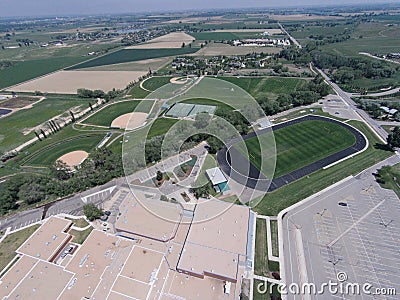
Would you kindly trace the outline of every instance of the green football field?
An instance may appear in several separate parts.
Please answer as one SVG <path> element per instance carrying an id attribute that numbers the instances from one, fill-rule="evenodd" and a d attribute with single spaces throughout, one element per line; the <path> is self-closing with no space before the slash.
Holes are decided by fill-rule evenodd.
<path id="1" fill-rule="evenodd" d="M 339 125 L 323 121 L 309 120 L 274 131 L 277 158 L 274 178 L 277 178 L 340 151 L 349 147 L 355 143 L 355 137 L 349 130 Z M 271 164 L 267 162 L 273 158 L 267 157 L 262 157 L 260 146 L 268 150 L 263 153 L 264 155 L 271 155 L 271 150 L 270 139 L 262 136 L 250 138 L 245 141 L 250 161 L 265 174 L 269 174 L 271 171 L 266 169 Z M 246 153 L 244 143 L 240 143 L 234 146 L 242 153 Z M 260 165 L 263 158 L 263 166 Z"/>

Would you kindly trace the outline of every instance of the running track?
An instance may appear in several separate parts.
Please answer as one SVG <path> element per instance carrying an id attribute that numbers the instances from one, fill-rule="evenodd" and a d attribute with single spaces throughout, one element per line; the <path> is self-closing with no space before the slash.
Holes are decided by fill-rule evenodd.
<path id="1" fill-rule="evenodd" d="M 306 121 L 315 120 L 323 121 L 336 124 L 348 129 L 355 137 L 355 143 L 350 147 L 340 151 L 280 177 L 271 180 L 267 178 L 244 156 L 232 146 L 240 139 L 231 140 L 227 146 L 223 148 L 218 152 L 217 157 L 218 162 L 223 172 L 237 182 L 247 187 L 258 190 L 269 191 L 273 191 L 281 187 L 319 170 L 337 161 L 361 151 L 366 147 L 368 142 L 365 137 L 360 131 L 345 123 L 329 118 L 313 115 L 308 115 L 303 117 L 295 119 L 282 123 L 273 126 L 259 131 L 257 133 L 253 132 L 242 137 L 245 140 L 267 132 L 273 131 Z"/>

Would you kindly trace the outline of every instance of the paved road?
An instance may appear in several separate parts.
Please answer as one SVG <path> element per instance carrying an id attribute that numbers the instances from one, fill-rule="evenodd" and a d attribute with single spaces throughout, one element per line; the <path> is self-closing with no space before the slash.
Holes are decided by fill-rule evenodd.
<path id="1" fill-rule="evenodd" d="M 400 292 L 400 272 L 398 266 L 400 262 L 400 229 L 399 222 L 400 200 L 393 191 L 380 188 L 372 174 L 384 165 L 392 165 L 400 162 L 400 157 L 396 155 L 339 184 L 333 188 L 311 197 L 307 201 L 285 213 L 282 222 L 283 233 L 280 238 L 283 243 L 283 261 L 284 269 L 281 274 L 287 284 L 295 283 L 299 284 L 304 283 L 304 278 L 320 287 L 321 284 L 330 280 L 337 282 L 336 275 L 340 272 L 345 272 L 348 276 L 348 283 L 370 283 L 375 287 L 385 288 L 394 287 Z M 312 295 L 309 299 L 398 299 L 395 297 L 374 297 L 365 295 L 357 297 L 340 294 L 332 295 L 326 292 L 322 295 Z M 306 299 L 300 295 L 288 295 L 287 299 Z M 347 203 L 347 206 L 339 206 L 339 202 Z M 300 232 L 301 243 L 298 242 Z"/>
<path id="2" fill-rule="evenodd" d="M 117 179 L 103 185 L 96 187 L 84 192 L 68 198 L 33 209 L 17 213 L 14 215 L 1 220 L 0 221 L 0 230 L 4 230 L 9 227 L 13 230 L 41 220 L 55 214 L 64 213 L 75 215 L 84 215 L 82 210 L 85 203 L 82 201 L 82 197 L 97 193 L 103 190 L 117 185 L 121 185 L 124 183 L 124 179 Z M 107 199 L 104 198 L 98 198 L 93 203 L 98 206 Z"/>
<path id="3" fill-rule="evenodd" d="M 315 120 L 324 121 L 340 125 L 351 131 L 355 138 L 355 144 L 348 148 L 338 152 L 278 178 L 273 179 L 272 182 L 267 178 L 246 158 L 237 150 L 232 146 L 239 140 L 237 139 L 232 141 L 217 154 L 218 162 L 223 172 L 237 182 L 252 189 L 273 191 L 290 183 L 321 169 L 344 158 L 362 151 L 367 145 L 367 140 L 361 132 L 345 123 L 332 119 L 315 115 L 308 115 L 303 117 L 292 120 L 272 126 L 272 130 L 276 130 L 306 121 L 311 120 Z M 253 132 L 243 137 L 244 140 L 249 139 L 254 137 L 271 131 L 271 127 L 257 132 Z"/>
<path id="4" fill-rule="evenodd" d="M 386 142 L 387 136 L 388 138 L 388 133 L 374 120 L 364 111 L 363 110 L 358 108 L 356 103 L 351 99 L 351 94 L 348 93 L 342 90 L 336 83 L 332 82 L 330 78 L 320 69 L 319 69 L 314 66 L 314 67 L 324 78 L 331 86 L 335 91 L 348 106 L 357 113 L 358 113 L 363 121 L 372 128 L 382 141 L 382 142 Z"/>

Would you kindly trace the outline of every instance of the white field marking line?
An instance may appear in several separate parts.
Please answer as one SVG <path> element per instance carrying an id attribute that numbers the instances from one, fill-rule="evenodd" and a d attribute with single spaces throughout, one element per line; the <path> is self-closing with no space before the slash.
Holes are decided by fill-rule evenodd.
<path id="1" fill-rule="evenodd" d="M 370 258 L 370 256 L 365 248 L 364 244 L 365 244 L 363 240 L 358 232 L 358 230 L 357 226 L 360 220 L 365 218 L 367 217 L 373 212 L 381 205 L 387 200 L 385 199 L 378 204 L 364 215 L 362 218 L 355 222 L 354 222 L 353 226 L 352 226 L 338 237 L 338 238 L 333 241 L 334 242 L 339 239 L 346 234 L 346 232 L 354 228 L 357 230 L 359 240 L 361 241 L 364 248 L 364 251 L 369 261 L 369 266 L 372 267 L 375 277 L 374 283 L 375 282 L 376 282 L 380 285 L 378 286 L 381 287 L 381 285 L 378 277 L 375 271 L 375 267 L 374 267 Z M 351 210 L 348 208 L 349 211 L 351 216 L 352 220 L 354 220 Z M 330 245 L 333 245 L 332 241 Z"/>
<path id="2" fill-rule="evenodd" d="M 149 90 L 145 88 L 144 89 L 143 83 L 148 80 L 154 77 L 153 75 L 152 77 L 150 77 L 140 82 L 140 88 L 144 90 L 145 91 L 152 93 L 154 91 Z"/>
<path id="3" fill-rule="evenodd" d="M 38 264 L 39 264 L 40 260 L 37 260 L 37 261 L 31 268 L 24 276 L 16 285 L 10 292 L 7 296 L 11 295 L 26 278 L 33 270 Z"/>
<path id="4" fill-rule="evenodd" d="M 281 278 L 282 277 L 284 281 L 287 280 L 285 276 L 286 274 L 284 256 L 284 252 L 283 243 L 284 239 L 283 224 L 283 216 L 290 211 L 309 202 L 320 195 L 330 192 L 329 197 L 333 191 L 331 191 L 333 188 L 342 184 L 353 178 L 354 177 L 350 176 L 334 184 L 299 202 L 281 211 L 278 215 L 278 237 L 282 237 L 282 241 L 279 244 L 280 258 L 279 256 Z M 325 197 L 313 203 L 308 205 L 302 209 L 298 212 L 296 212 L 291 216 L 286 219 L 286 225 L 287 231 L 286 235 L 288 240 L 289 262 L 290 260 L 291 278 L 292 282 L 294 282 L 293 279 L 294 274 L 293 270 L 293 266 L 291 246 L 291 241 L 289 229 L 289 222 L 291 217 L 313 205 L 323 200 L 329 196 L 325 196 Z M 343 189 L 347 187 L 353 183 L 350 183 L 345 186 L 340 189 Z M 285 294 L 283 298 L 286 299 L 286 295 Z"/>
<path id="5" fill-rule="evenodd" d="M 298 265 L 298 269 L 300 277 L 300 282 L 301 284 L 305 284 L 309 282 L 308 278 L 306 262 L 305 258 L 304 247 L 302 237 L 301 229 L 297 228 L 295 224 L 293 229 L 295 234 L 295 238 L 297 257 Z M 310 295 L 306 294 L 304 294 L 302 298 L 303 299 L 311 299 Z"/>
<path id="6" fill-rule="evenodd" d="M 387 200 L 385 199 L 383 200 L 370 210 L 368 212 L 355 222 L 346 230 L 335 239 L 326 246 L 331 247 L 344 236 L 350 231 L 354 228 L 361 222 L 371 214 L 378 208 Z M 351 213 L 350 213 L 352 217 L 353 217 Z"/>

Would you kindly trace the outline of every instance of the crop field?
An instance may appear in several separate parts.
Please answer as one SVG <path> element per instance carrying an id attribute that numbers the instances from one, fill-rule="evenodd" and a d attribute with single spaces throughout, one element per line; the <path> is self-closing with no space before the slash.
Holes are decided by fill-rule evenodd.
<path id="1" fill-rule="evenodd" d="M 171 76 L 159 77 L 161 76 L 156 76 L 148 79 L 143 82 L 143 87 L 148 90 L 150 91 L 154 91 L 163 86 L 169 83 L 172 77 Z"/>
<path id="2" fill-rule="evenodd" d="M 112 104 L 108 106 L 97 112 L 93 115 L 81 123 L 100 126 L 111 126 L 112 121 L 118 117 L 125 114 L 135 112 L 133 111 L 139 112 L 143 112 L 148 113 L 151 109 L 154 102 L 149 100 L 139 101 L 134 100 L 132 101 L 125 101 Z M 141 103 L 138 109 L 139 110 L 135 110 L 140 103 Z"/>
<path id="3" fill-rule="evenodd" d="M 54 117 L 64 113 L 68 113 L 68 110 L 74 108 L 85 109 L 88 107 L 89 100 L 83 100 L 76 97 L 60 96 L 49 96 L 46 99 L 32 106 L 32 108 L 18 111 L 9 116 L 0 119 L 0 126 L 1 130 L 0 135 L 0 152 L 5 152 L 10 150 L 29 140 L 35 136 L 33 132 L 34 128 Z"/>
<path id="4" fill-rule="evenodd" d="M 197 40 L 213 40 L 211 41 L 220 40 L 232 40 L 239 39 L 239 36 L 234 33 L 230 32 L 199 32 L 197 33 L 192 33 L 192 34 L 196 39 Z"/>
<path id="5" fill-rule="evenodd" d="M 108 65 L 101 66 L 84 69 L 82 70 L 95 71 L 143 71 L 148 72 L 150 68 L 152 71 L 156 71 L 167 64 L 167 63 L 171 62 L 173 58 L 169 57 L 161 57 L 163 58 L 158 58 L 142 60 L 138 61 L 124 63 Z"/>
<path id="6" fill-rule="evenodd" d="M 39 59 L 35 60 L 21 61 L 17 61 L 14 66 L 1 70 L 0 71 L 0 90 L 10 86 L 18 84 L 25 81 L 30 80 L 37 77 L 42 76 L 55 71 L 59 69 L 64 68 L 83 61 L 88 58 L 78 57 L 54 57 L 56 58 Z"/>
<path id="7" fill-rule="evenodd" d="M 268 94 L 279 94 L 283 93 L 287 94 L 302 86 L 306 83 L 306 80 L 296 78 L 274 77 L 219 77 L 219 79 L 225 80 L 230 82 L 240 87 L 246 91 L 252 96 L 256 99 L 258 99 Z"/>
<path id="8" fill-rule="evenodd" d="M 174 48 L 181 48 L 182 44 L 185 43 L 186 45 L 192 43 L 195 39 L 194 37 L 186 33 L 182 32 L 173 32 L 153 39 L 145 43 L 140 44 L 127 47 L 126 49 L 153 49 Z"/>
<path id="9" fill-rule="evenodd" d="M 337 152 L 347 148 L 355 143 L 354 135 L 349 131 L 339 125 L 321 121 L 312 120 L 303 122 L 274 131 L 277 157 L 274 177 L 277 178 Z M 250 161 L 265 174 L 269 174 L 267 170 L 261 170 L 261 159 L 268 160 L 268 158 L 261 157 L 260 145 L 264 149 L 270 146 L 263 139 L 263 135 L 257 137 L 251 138 L 245 141 L 249 155 Z M 241 153 L 246 153 L 244 149 L 244 143 L 235 145 Z M 264 162 L 265 166 L 269 164 Z"/>
<path id="10" fill-rule="evenodd" d="M 148 73 L 144 71 L 88 71 L 59 71 L 18 85 L 13 87 L 12 90 L 16 92 L 32 92 L 37 91 L 60 94 L 76 94 L 78 89 L 83 88 L 94 90 L 98 90 L 109 91 L 115 88 L 122 90 L 131 82 L 135 81 L 140 77 Z"/>
<path id="11" fill-rule="evenodd" d="M 196 52 L 196 51 L 200 49 L 184 47 L 186 48 L 170 49 L 126 49 L 120 50 L 98 58 L 83 63 L 70 68 L 70 70 L 88 68 L 100 66 L 117 64 L 130 62 L 163 57 L 184 55 Z"/>
<path id="12" fill-rule="evenodd" d="M 207 31 L 194 33 L 190 34 L 197 39 L 196 40 L 218 41 L 223 40 L 249 39 L 252 38 L 262 38 L 261 34 L 265 31 L 271 31 L 271 34 L 276 33 L 281 31 L 278 29 L 257 29 L 253 30 L 249 29 L 248 30 L 242 29 L 243 30 L 237 29 L 224 29 L 226 30 Z"/>

